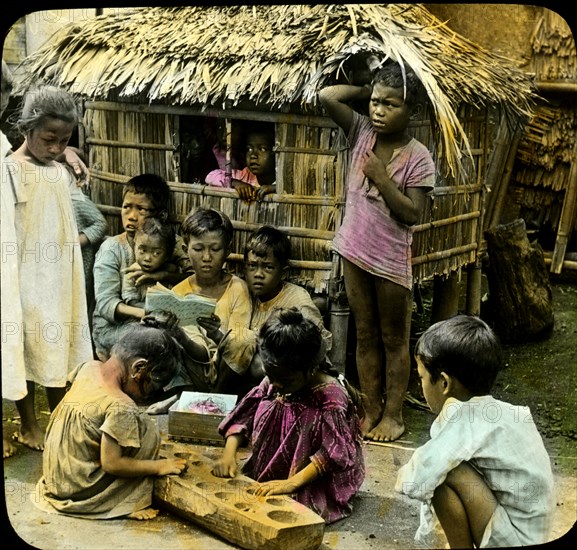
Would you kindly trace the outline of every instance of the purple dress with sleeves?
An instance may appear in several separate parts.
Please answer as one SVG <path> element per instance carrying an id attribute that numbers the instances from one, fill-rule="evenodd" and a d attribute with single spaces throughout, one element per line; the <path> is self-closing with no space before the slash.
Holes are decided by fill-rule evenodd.
<path id="1" fill-rule="evenodd" d="M 365 474 L 360 423 L 356 410 L 345 389 L 337 380 L 315 386 L 306 391 L 282 396 L 278 395 L 266 376 L 262 383 L 250 391 L 219 426 L 220 433 L 226 437 L 235 434 L 244 434 L 252 445 L 252 453 L 242 472 L 260 482 L 289 478 L 313 462 L 320 474 L 318 478 L 291 496 L 317 513 L 329 524 L 351 514 L 352 509 L 351 500 L 361 487 Z"/>

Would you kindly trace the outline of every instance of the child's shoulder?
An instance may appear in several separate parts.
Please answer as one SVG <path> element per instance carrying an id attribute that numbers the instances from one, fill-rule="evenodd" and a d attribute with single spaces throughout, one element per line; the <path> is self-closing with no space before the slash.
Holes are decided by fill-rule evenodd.
<path id="1" fill-rule="evenodd" d="M 234 291 L 246 292 L 248 295 L 248 287 L 246 281 L 240 277 L 234 274 L 231 274 L 231 278 L 227 287 L 227 291 L 231 291 L 236 290 Z"/>
<path id="2" fill-rule="evenodd" d="M 312 388 L 311 396 L 316 403 L 319 409 L 335 409 L 345 411 L 349 408 L 350 399 L 346 389 L 337 379 L 327 374 L 325 380 Z"/>
<path id="3" fill-rule="evenodd" d="M 125 233 L 120 233 L 122 234 L 106 237 L 101 244 L 96 259 L 98 263 L 106 262 L 111 262 L 115 263 L 119 262 L 128 264 L 133 262 L 133 257 L 132 249 Z"/>

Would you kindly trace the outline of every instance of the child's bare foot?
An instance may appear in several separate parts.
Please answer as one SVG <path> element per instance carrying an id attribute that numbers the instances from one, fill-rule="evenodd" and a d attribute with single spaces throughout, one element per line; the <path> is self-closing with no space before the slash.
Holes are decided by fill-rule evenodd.
<path id="1" fill-rule="evenodd" d="M 27 431 L 23 433 L 23 431 L 15 432 L 12 435 L 12 440 L 16 441 L 28 447 L 33 450 L 42 451 L 44 450 L 44 434 L 40 428 L 31 430 L 30 432 Z"/>
<path id="2" fill-rule="evenodd" d="M 149 507 L 132 513 L 126 516 L 126 517 L 130 519 L 143 520 L 147 520 L 154 519 L 158 514 L 160 510 L 154 509 Z"/>
<path id="3" fill-rule="evenodd" d="M 364 437 L 376 427 L 381 420 L 383 413 L 383 408 L 379 407 L 369 406 L 371 405 L 365 401 L 364 406 L 364 415 L 361 421 L 361 432 Z"/>
<path id="4" fill-rule="evenodd" d="M 402 419 L 393 418 L 384 414 L 379 423 L 367 433 L 366 432 L 365 438 L 375 441 L 388 442 L 398 439 L 405 431 L 405 426 Z"/>
<path id="5" fill-rule="evenodd" d="M 9 439 L 8 434 L 4 433 L 3 434 L 3 457 L 4 459 L 8 458 L 12 456 L 16 453 L 16 448 Z"/>

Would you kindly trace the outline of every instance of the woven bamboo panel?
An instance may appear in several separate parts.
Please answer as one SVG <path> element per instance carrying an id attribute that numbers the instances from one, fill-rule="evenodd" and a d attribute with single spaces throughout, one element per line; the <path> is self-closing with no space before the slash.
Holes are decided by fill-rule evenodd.
<path id="1" fill-rule="evenodd" d="M 90 164 L 92 172 L 92 199 L 101 206 L 108 219 L 111 235 L 122 231 L 119 216 L 122 184 L 131 176 L 149 171 L 165 178 L 171 186 L 170 217 L 176 228 L 189 211 L 200 206 L 217 208 L 229 216 L 235 227 L 231 267 L 237 269 L 249 232 L 266 223 L 283 229 L 291 236 L 293 268 L 289 278 L 315 292 L 325 293 L 335 268 L 330 248 L 332 239 L 344 213 L 345 188 L 348 153 L 343 133 L 327 120 L 327 125 L 280 121 L 276 125 L 277 195 L 269 195 L 262 202 L 246 203 L 237 198 L 236 191 L 203 185 L 178 182 L 176 175 L 178 143 L 178 115 L 118 108 L 114 110 L 88 108 L 85 123 L 90 151 Z M 434 152 L 439 174 L 436 191 L 431 194 L 421 223 L 416 230 L 413 247 L 415 281 L 419 281 L 450 272 L 475 261 L 480 237 L 481 185 L 487 154 L 487 120 L 485 112 L 470 108 L 462 109 L 461 122 L 470 142 L 472 157 L 465 175 L 449 176 L 427 112 L 422 119 L 411 123 L 410 133 Z M 234 110 L 225 115 L 234 118 Z"/>

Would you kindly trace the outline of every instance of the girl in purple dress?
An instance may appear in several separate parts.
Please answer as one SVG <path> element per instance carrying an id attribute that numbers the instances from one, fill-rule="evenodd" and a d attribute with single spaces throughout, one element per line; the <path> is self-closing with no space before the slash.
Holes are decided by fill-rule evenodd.
<path id="1" fill-rule="evenodd" d="M 259 496 L 287 494 L 320 515 L 328 524 L 350 515 L 352 508 L 351 500 L 360 488 L 365 476 L 365 470 L 358 408 L 360 401 L 358 393 L 340 376 L 324 363 L 325 352 L 320 330 L 313 322 L 307 319 L 295 308 L 275 310 L 259 332 L 259 347 L 266 375 L 261 384 L 250 391 L 220 425 L 219 430 L 226 440 L 222 457 L 215 464 L 213 473 L 220 477 L 234 477 L 237 472 L 236 453 L 238 448 L 249 441 L 252 446 L 252 454 L 242 472 L 256 480 L 255 494 Z"/>

